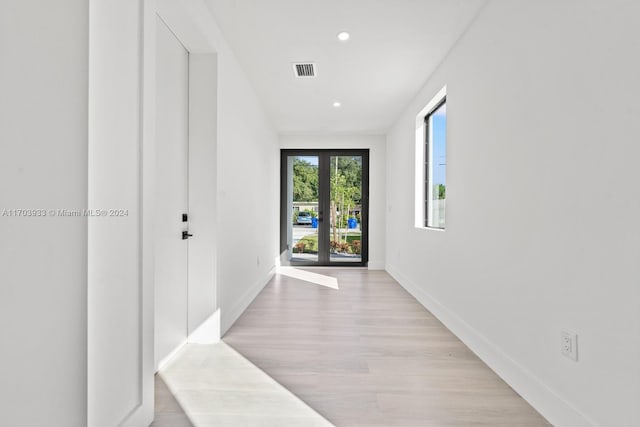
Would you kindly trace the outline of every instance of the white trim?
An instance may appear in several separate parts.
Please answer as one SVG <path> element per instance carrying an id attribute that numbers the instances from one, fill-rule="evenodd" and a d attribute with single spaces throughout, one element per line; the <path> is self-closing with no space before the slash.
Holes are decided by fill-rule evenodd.
<path id="1" fill-rule="evenodd" d="M 446 85 L 441 89 L 439 90 L 420 112 L 416 115 L 416 129 L 424 127 L 424 119 L 446 96 L 447 92 L 447 87 Z"/>
<path id="2" fill-rule="evenodd" d="M 415 160 L 414 183 L 414 227 L 419 228 L 424 228 L 424 183 L 425 179 L 424 172 L 424 123 L 420 126 L 416 127 L 414 144 L 415 144 L 414 162 Z"/>
<path id="3" fill-rule="evenodd" d="M 156 369 L 156 373 L 160 371 L 166 367 L 182 348 L 187 344 L 187 340 L 185 339 L 179 344 L 165 357 L 159 361 L 157 366 Z"/>
<path id="4" fill-rule="evenodd" d="M 274 276 L 276 272 L 276 268 L 274 265 L 266 275 L 255 283 L 242 295 L 231 309 L 221 312 L 221 320 L 220 322 L 221 332 L 222 337 L 227 331 L 243 313 L 251 303 Z"/>
<path id="5" fill-rule="evenodd" d="M 122 221 L 116 228 L 111 221 L 87 219 L 87 325 L 88 337 L 86 359 L 86 425 L 148 425 L 153 419 L 153 336 L 149 332 L 153 326 L 153 284 L 150 267 L 152 262 L 145 212 L 149 208 L 144 192 L 146 175 L 145 160 L 141 155 L 145 146 L 144 120 L 144 36 L 146 0 L 112 1 L 91 0 L 87 17 L 89 57 L 88 66 L 87 195 L 88 206 L 115 205 L 131 208 L 130 218 Z M 116 347 L 128 342 L 136 344 L 122 349 L 120 357 L 105 361 L 104 349 Z M 114 292 L 131 303 L 122 314 L 113 312 Z M 116 327 L 112 320 L 115 315 L 126 319 L 127 332 L 112 334 Z M 111 392 L 122 384 L 123 378 L 132 394 L 127 398 Z M 123 176 L 127 178 L 127 190 L 116 194 L 112 190 L 120 184 Z M 122 65 L 117 73 L 109 73 L 103 65 L 113 63 Z M 124 286 L 132 293 L 118 294 L 117 286 Z M 136 370 L 123 371 L 120 366 L 125 363 Z M 111 179 L 114 170 L 119 170 L 119 179 Z M 128 242 L 122 241 L 122 232 L 127 232 Z M 104 158 L 104 153 L 118 153 L 118 155 Z M 119 24 L 118 32 L 113 31 L 113 23 Z M 116 287 L 110 289 L 111 281 Z"/>
<path id="6" fill-rule="evenodd" d="M 393 266 L 387 264 L 386 270 L 399 284 L 413 296 L 481 359 L 530 404 L 554 425 L 563 426 L 586 426 L 597 427 L 596 423 L 575 407 L 560 396 L 532 373 L 506 354 L 494 343 L 490 341 L 455 313 L 411 280 L 397 271 Z"/>
<path id="7" fill-rule="evenodd" d="M 378 261 L 369 261 L 367 266 L 368 270 L 383 270 L 385 269 L 385 265 L 384 262 Z"/>
<path id="8" fill-rule="evenodd" d="M 430 227 L 426 227 L 422 226 L 420 227 L 416 227 L 417 229 L 427 231 L 445 232 L 447 230 L 443 228 Z"/>
<path id="9" fill-rule="evenodd" d="M 217 309 L 212 315 L 203 322 L 188 336 L 187 341 L 188 343 L 199 344 L 212 344 L 217 343 L 220 339 L 220 309 Z"/>

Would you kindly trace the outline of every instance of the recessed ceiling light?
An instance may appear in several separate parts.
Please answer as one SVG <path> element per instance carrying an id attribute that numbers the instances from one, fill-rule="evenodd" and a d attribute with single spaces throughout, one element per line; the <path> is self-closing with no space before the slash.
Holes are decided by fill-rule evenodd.
<path id="1" fill-rule="evenodd" d="M 333 106 L 336 107 L 336 108 L 341 106 L 341 102 L 337 101 L 335 101 L 334 103 L 333 101 Z"/>
<path id="2" fill-rule="evenodd" d="M 350 38 L 350 34 L 348 32 L 344 31 L 341 31 L 337 36 L 340 41 L 346 41 Z"/>

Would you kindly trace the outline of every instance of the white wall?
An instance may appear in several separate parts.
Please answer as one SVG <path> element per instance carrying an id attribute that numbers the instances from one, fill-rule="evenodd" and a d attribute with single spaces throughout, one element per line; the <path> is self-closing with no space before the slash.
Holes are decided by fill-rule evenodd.
<path id="1" fill-rule="evenodd" d="M 387 135 L 387 178 L 387 269 L 553 423 L 559 426 L 640 426 L 640 286 L 640 221 L 639 173 L 637 163 L 640 152 L 640 68 L 639 3 L 632 1 L 565 0 L 555 1 L 494 0 L 489 3 Z M 447 231 L 437 232 L 413 228 L 414 134 L 416 113 L 446 84 L 448 111 Z M 573 330 L 579 334 L 579 362 L 574 362 L 560 355 L 560 330 Z"/>
<path id="2" fill-rule="evenodd" d="M 2 215 L 3 209 L 83 209 L 87 204 L 88 4 L 81 0 L 42 1 L 9 0 L 0 2 L 0 400 L 0 426 L 86 426 L 86 276 L 87 220 L 81 217 L 11 217 Z"/>
<path id="3" fill-rule="evenodd" d="M 279 243 L 279 157 L 277 136 L 264 114 L 255 94 L 238 63 L 230 52 L 220 51 L 219 63 L 218 164 L 218 219 L 219 223 L 218 258 L 218 303 L 221 310 L 221 328 L 223 332 L 227 330 L 269 280 L 274 271 Z"/>
<path id="4" fill-rule="evenodd" d="M 91 1 L 91 19 L 87 2 L 76 0 L 49 1 L 5 1 L 0 4 L 0 139 L 0 209 L 58 209 L 109 208 L 129 210 L 127 218 L 48 217 L 0 217 L 0 344 L 1 350 L 0 425 L 113 425 L 126 418 L 133 423 L 150 419 L 153 355 L 146 350 L 152 347 L 153 277 L 152 239 L 153 181 L 153 122 L 143 122 L 142 96 L 153 105 L 152 80 L 142 79 L 143 49 L 143 19 L 156 19 L 152 0 L 144 2 L 148 17 L 143 18 L 142 1 Z M 218 102 L 218 158 L 205 178 L 220 182 L 218 215 L 225 232 L 218 237 L 219 291 L 218 306 L 230 313 L 226 319 L 227 327 L 271 276 L 278 245 L 278 141 L 250 86 L 202 1 L 173 1 L 171 6 L 184 9 L 198 26 L 210 29 L 206 41 L 189 40 L 195 51 L 218 52 L 220 92 Z M 207 303 L 211 311 L 215 309 L 215 293 L 208 289 Z M 212 200 L 201 194 L 207 209 L 211 210 Z M 153 46 L 146 46 L 144 61 L 152 54 Z M 91 59 L 89 55 L 89 21 L 91 25 Z M 216 156 L 209 146 L 205 154 Z M 135 408 L 143 408 L 138 419 Z"/>
<path id="5" fill-rule="evenodd" d="M 385 225 L 386 188 L 385 181 L 386 177 L 385 148 L 386 143 L 384 135 L 280 135 L 280 149 L 370 149 L 370 167 L 369 234 L 369 261 L 368 265 L 370 269 L 383 269 L 385 264 L 385 236 L 386 232 Z"/>

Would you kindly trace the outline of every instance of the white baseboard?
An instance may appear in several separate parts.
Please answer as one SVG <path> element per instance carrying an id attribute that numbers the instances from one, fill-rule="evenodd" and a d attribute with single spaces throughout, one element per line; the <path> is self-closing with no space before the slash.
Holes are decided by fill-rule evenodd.
<path id="1" fill-rule="evenodd" d="M 220 309 L 218 309 L 201 324 L 188 336 L 187 341 L 188 343 L 201 344 L 212 344 L 217 343 L 220 339 Z"/>
<path id="2" fill-rule="evenodd" d="M 166 367 L 183 347 L 188 343 L 203 344 L 212 344 L 218 342 L 220 338 L 220 310 L 215 310 L 217 311 L 206 320 L 191 334 L 185 340 L 180 343 L 166 356 L 158 362 L 155 372 L 157 373 Z"/>
<path id="3" fill-rule="evenodd" d="M 483 361 L 529 403 L 554 425 L 559 427 L 566 426 L 598 426 L 595 422 L 557 394 L 533 374 L 502 351 L 498 346 L 491 342 L 455 313 L 450 310 L 415 283 L 387 264 L 386 269 L 390 275 L 436 317 Z"/>
<path id="4" fill-rule="evenodd" d="M 385 270 L 385 266 L 384 262 L 374 261 L 369 261 L 367 265 L 367 268 L 370 270 Z"/>
<path id="5" fill-rule="evenodd" d="M 227 310 L 221 309 L 221 319 L 220 324 L 221 332 L 220 336 L 223 336 L 226 332 L 241 315 L 260 292 L 274 276 L 277 268 L 273 266 L 266 275 L 266 276 L 259 280 L 251 286 L 231 309 Z"/>
<path id="6" fill-rule="evenodd" d="M 178 344 L 169 354 L 159 361 L 156 367 L 156 373 L 160 371 L 166 367 L 182 348 L 183 346 L 187 344 L 187 340 L 185 338 L 185 340 Z"/>

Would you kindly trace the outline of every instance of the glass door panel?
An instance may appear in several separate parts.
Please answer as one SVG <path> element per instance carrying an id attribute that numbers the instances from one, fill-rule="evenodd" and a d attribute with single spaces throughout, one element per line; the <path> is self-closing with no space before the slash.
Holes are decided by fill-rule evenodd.
<path id="1" fill-rule="evenodd" d="M 368 150 L 282 150 L 281 189 L 281 220 L 280 259 L 282 265 L 352 265 L 366 266 L 368 259 Z"/>
<path id="2" fill-rule="evenodd" d="M 318 204 L 319 198 L 319 156 L 310 155 L 306 156 L 287 156 L 287 190 L 286 194 L 288 209 L 286 222 L 287 226 L 287 260 L 291 262 L 298 262 L 309 263 L 318 262 L 318 214 L 319 208 Z"/>
<path id="3" fill-rule="evenodd" d="M 339 155 L 330 157 L 330 241 L 330 262 L 362 262 L 362 229 L 361 225 L 362 215 L 362 197 L 363 157 L 358 155 Z"/>

